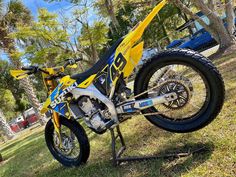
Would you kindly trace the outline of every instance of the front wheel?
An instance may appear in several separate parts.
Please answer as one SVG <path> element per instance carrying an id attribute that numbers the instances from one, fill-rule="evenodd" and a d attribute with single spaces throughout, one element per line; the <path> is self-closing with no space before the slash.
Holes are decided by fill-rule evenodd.
<path id="1" fill-rule="evenodd" d="M 47 146 L 49 150 L 56 160 L 60 162 L 63 165 L 69 167 L 79 166 L 82 164 L 86 163 L 90 153 L 90 147 L 88 139 L 86 134 L 82 126 L 79 125 L 76 121 L 67 119 L 62 117 L 60 117 L 61 129 L 61 147 L 60 145 L 58 136 L 54 128 L 54 126 L 52 120 L 49 120 L 46 126 L 45 131 L 45 138 Z"/>
<path id="2" fill-rule="evenodd" d="M 171 49 L 160 53 L 155 56 L 144 65 L 139 72 L 135 80 L 134 93 L 137 97 L 137 100 L 142 99 L 155 97 L 170 93 L 175 93 L 179 96 L 176 100 L 143 110 L 142 112 L 150 122 L 159 127 L 169 131 L 183 133 L 194 131 L 204 127 L 214 120 L 221 110 L 223 105 L 225 92 L 223 79 L 218 71 L 212 62 L 197 52 L 185 49 Z"/>

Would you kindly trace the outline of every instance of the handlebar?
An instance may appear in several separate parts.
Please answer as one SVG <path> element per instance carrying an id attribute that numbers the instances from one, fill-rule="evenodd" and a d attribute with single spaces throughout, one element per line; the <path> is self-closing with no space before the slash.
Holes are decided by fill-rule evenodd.
<path id="1" fill-rule="evenodd" d="M 65 69 L 68 65 L 72 65 L 75 64 L 80 61 L 82 61 L 82 58 L 79 58 L 75 59 L 67 59 L 65 65 L 64 63 L 64 67 Z"/>
<path id="2" fill-rule="evenodd" d="M 49 72 L 42 69 L 37 66 L 29 66 L 27 67 L 22 67 L 21 69 L 25 71 L 28 71 L 27 74 L 34 74 L 40 71 L 41 72 L 46 73 L 44 74 L 49 74 Z M 72 65 L 78 63 L 76 62 L 83 60 L 80 58 L 76 58 L 78 59 L 67 59 L 63 67 L 65 68 L 69 65 Z"/>
<path id="3" fill-rule="evenodd" d="M 26 67 L 22 67 L 21 69 L 27 71 L 37 71 L 38 69 L 38 67 L 36 66 L 30 66 Z"/>
<path id="4" fill-rule="evenodd" d="M 38 72 L 39 71 L 43 72 L 44 73 L 48 74 L 50 73 L 42 69 L 37 66 L 30 66 L 28 67 L 23 67 L 20 69 L 27 71 L 29 71 L 28 74 L 34 74 Z"/>

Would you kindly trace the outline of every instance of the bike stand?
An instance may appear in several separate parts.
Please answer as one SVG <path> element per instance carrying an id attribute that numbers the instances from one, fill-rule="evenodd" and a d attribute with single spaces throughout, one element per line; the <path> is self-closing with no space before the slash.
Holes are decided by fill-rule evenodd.
<path id="1" fill-rule="evenodd" d="M 119 126 L 116 127 L 116 132 L 117 134 L 115 136 L 115 129 L 110 130 L 111 134 L 112 142 L 112 158 L 113 166 L 117 166 L 121 164 L 123 162 L 143 161 L 148 160 L 160 159 L 177 158 L 186 157 L 192 155 L 196 153 L 201 152 L 204 150 L 206 150 L 205 147 L 202 147 L 196 150 L 183 153 L 166 154 L 157 156 L 145 156 L 139 157 L 141 156 L 126 157 L 122 157 L 122 155 L 126 149 L 126 147 L 123 136 L 120 130 Z M 120 139 L 121 147 L 118 151 L 117 153 L 116 150 L 116 141 L 118 138 Z"/>

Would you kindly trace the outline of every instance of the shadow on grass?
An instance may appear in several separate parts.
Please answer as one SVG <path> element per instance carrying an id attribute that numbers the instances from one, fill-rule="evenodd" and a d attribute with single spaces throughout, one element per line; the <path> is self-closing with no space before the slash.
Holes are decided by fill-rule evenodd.
<path id="1" fill-rule="evenodd" d="M 210 158 L 212 153 L 213 153 L 214 149 L 215 148 L 213 143 L 209 142 L 207 143 L 195 143 L 197 144 L 191 143 L 185 144 L 184 146 L 180 148 L 178 147 L 177 149 L 175 148 L 170 147 L 165 150 L 165 152 L 173 152 L 171 153 L 178 152 L 192 152 L 196 151 L 196 152 L 189 156 L 181 158 L 173 158 L 169 160 L 167 160 L 167 163 L 168 164 L 161 168 L 160 173 L 165 176 L 181 176 L 185 173 L 192 170 L 192 169 L 196 168 L 200 165 L 202 164 Z"/>
<path id="2" fill-rule="evenodd" d="M 89 162 L 88 164 L 78 168 L 67 168 L 60 166 L 56 168 L 44 171 L 41 176 L 63 176 L 67 175 L 72 176 L 94 176 L 98 177 L 103 176 L 138 176 L 136 175 L 145 176 L 180 176 L 197 167 L 202 164 L 209 159 L 211 155 L 214 150 L 214 145 L 210 142 L 207 143 L 190 143 L 186 144 L 182 147 L 178 147 L 178 149 L 174 148 L 170 146 L 164 150 L 158 152 L 158 155 L 162 155 L 167 153 L 180 152 L 185 152 L 190 150 L 193 150 L 204 147 L 204 151 L 182 158 L 158 158 L 160 159 L 124 163 L 121 165 L 116 167 L 112 166 L 112 162 L 109 160 L 104 160 L 98 161 L 94 163 Z"/>
<path id="3" fill-rule="evenodd" d="M 87 132 L 92 141 L 97 143 L 101 141 L 105 141 L 98 148 L 96 144 L 91 147 L 92 152 L 89 160 L 87 164 L 78 168 L 67 168 L 63 167 L 56 161 L 54 161 L 45 144 L 42 131 L 34 134 L 4 148 L 4 151 L 9 151 L 7 155 L 12 158 L 3 166 L 4 169 L 3 176 L 55 176 L 59 177 L 66 176 L 97 176 L 95 177 L 104 176 L 180 176 L 197 167 L 206 161 L 211 155 L 214 150 L 214 144 L 210 142 L 195 143 L 195 138 L 190 134 L 184 134 L 179 136 L 175 134 L 163 131 L 147 123 L 144 124 L 139 122 L 130 122 L 121 129 L 126 130 L 127 126 L 132 124 L 133 126 L 138 128 L 125 133 L 125 139 L 127 142 L 128 148 L 127 155 L 142 155 L 147 152 L 144 150 L 149 148 L 148 153 L 154 155 L 160 155 L 178 152 L 186 152 L 204 147 L 207 151 L 205 151 L 182 158 L 169 158 L 167 159 L 163 158 L 139 162 L 127 163 L 117 167 L 113 167 L 111 161 L 109 160 L 111 156 L 110 142 L 109 133 L 99 137 L 91 131 Z M 163 140 L 159 142 L 160 138 Z"/>
<path id="4" fill-rule="evenodd" d="M 5 164 L 3 176 L 55 176 L 59 177 L 66 176 L 97 176 L 95 177 L 104 176 L 139 176 L 137 175 L 146 176 L 179 176 L 197 167 L 206 161 L 211 155 L 214 150 L 214 144 L 210 142 L 199 143 L 195 143 L 194 138 L 189 134 L 185 134 L 172 139 L 170 142 L 169 140 L 173 134 L 157 129 L 151 126 L 148 131 L 141 131 L 147 128 L 144 126 L 137 130 L 140 132 L 144 132 L 134 138 L 133 134 L 138 133 L 134 130 L 129 136 L 125 138 L 129 144 L 133 144 L 128 149 L 128 154 L 132 154 L 136 153 L 141 156 L 142 149 L 149 148 L 151 147 L 152 155 L 160 155 L 178 152 L 186 152 L 204 147 L 207 151 L 202 151 L 201 153 L 195 154 L 182 158 L 169 158 L 167 159 L 163 158 L 141 162 L 127 163 L 117 167 L 113 167 L 111 161 L 109 160 L 111 156 L 110 150 L 110 146 L 100 147 L 104 150 L 101 152 L 96 148 L 91 151 L 97 151 L 92 156 L 87 164 L 78 168 L 68 168 L 62 167 L 59 163 L 54 160 L 52 162 L 52 157 L 48 151 L 44 142 L 43 132 L 36 133 L 26 138 L 19 142 L 16 142 L 15 147 L 11 145 L 5 147 L 5 151 L 11 147 L 14 148 L 14 152 L 9 152 L 12 156 L 10 160 Z M 151 146 L 144 144 L 139 140 L 145 137 L 152 132 L 157 137 L 168 140 L 159 146 Z M 105 139 L 105 144 L 108 143 L 109 139 L 107 135 Z M 89 132 L 90 136 L 94 137 L 93 132 Z M 156 138 L 151 140 L 156 141 Z M 136 142 L 133 146 L 134 141 Z"/>

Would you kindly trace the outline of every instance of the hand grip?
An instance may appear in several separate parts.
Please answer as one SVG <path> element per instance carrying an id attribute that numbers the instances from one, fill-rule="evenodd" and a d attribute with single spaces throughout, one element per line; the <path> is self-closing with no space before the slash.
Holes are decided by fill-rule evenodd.
<path id="1" fill-rule="evenodd" d="M 75 64 L 83 59 L 81 58 L 78 58 L 74 59 L 67 59 L 65 65 L 64 63 L 64 67 L 65 69 L 68 65 L 72 65 Z"/>
<path id="2" fill-rule="evenodd" d="M 21 69 L 27 71 L 33 71 L 37 70 L 38 67 L 34 66 L 30 66 L 26 67 L 22 67 Z"/>

